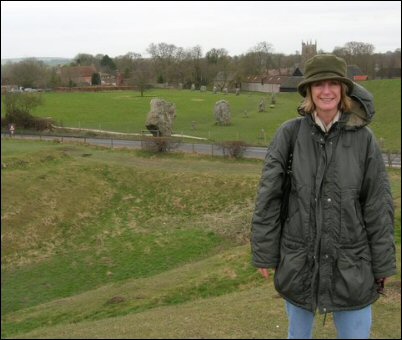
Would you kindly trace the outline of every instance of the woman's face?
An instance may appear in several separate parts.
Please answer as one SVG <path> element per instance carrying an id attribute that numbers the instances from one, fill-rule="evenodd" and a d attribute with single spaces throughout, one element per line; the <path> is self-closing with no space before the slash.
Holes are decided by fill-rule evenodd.
<path id="1" fill-rule="evenodd" d="M 324 112 L 330 112 L 336 113 L 338 110 L 338 105 L 341 100 L 341 83 L 336 80 L 325 80 L 312 83 L 311 88 L 312 99 L 316 107 L 317 113 Z"/>

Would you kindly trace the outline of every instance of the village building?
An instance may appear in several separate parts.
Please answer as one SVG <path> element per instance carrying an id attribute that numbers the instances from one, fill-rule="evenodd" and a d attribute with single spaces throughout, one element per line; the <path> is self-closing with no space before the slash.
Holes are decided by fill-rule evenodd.
<path id="1" fill-rule="evenodd" d="M 62 67 L 58 70 L 60 77 L 63 84 L 69 86 L 73 85 L 74 86 L 92 86 L 92 75 L 97 72 L 95 66 L 72 66 L 70 67 L 66 66 Z"/>

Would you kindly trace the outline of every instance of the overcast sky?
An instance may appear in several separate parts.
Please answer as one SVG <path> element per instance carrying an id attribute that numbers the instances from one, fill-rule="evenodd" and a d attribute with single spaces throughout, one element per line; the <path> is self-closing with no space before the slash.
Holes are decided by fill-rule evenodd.
<path id="1" fill-rule="evenodd" d="M 157 44 L 162 42 L 185 48 L 190 48 L 200 44 L 204 55 L 212 48 L 225 48 L 231 56 L 243 54 L 263 40 L 271 44 L 275 53 L 294 54 L 296 50 L 300 52 L 302 42 L 317 42 L 317 49 L 331 52 L 336 47 L 340 47 L 351 41 L 355 41 L 373 44 L 376 52 L 393 51 L 401 46 L 401 1 L 324 1 L 312 2 L 308 1 L 294 2 L 271 1 L 261 2 L 243 1 L 229 2 L 165 1 L 133 2 L 105 1 L 90 2 L 84 1 L 1 1 L 1 58 L 40 57 L 59 57 L 74 58 L 78 53 L 105 54 L 114 57 L 131 52 L 141 53 L 144 57 L 149 56 L 146 50 L 151 43 Z"/>

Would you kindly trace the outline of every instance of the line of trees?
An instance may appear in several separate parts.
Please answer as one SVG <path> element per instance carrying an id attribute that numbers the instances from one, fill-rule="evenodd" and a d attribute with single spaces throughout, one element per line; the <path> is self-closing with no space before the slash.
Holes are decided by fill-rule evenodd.
<path id="1" fill-rule="evenodd" d="M 233 82 L 239 83 L 245 80 L 249 75 L 260 75 L 271 69 L 293 68 L 301 62 L 301 54 L 286 55 L 274 52 L 272 44 L 265 42 L 260 42 L 245 53 L 238 56 L 230 56 L 225 48 L 213 48 L 204 54 L 200 45 L 187 49 L 166 43 L 150 44 L 147 51 L 151 57 L 146 59 L 138 53 L 132 52 L 113 58 L 103 54 L 93 55 L 81 53 L 77 55 L 71 63 L 64 66 L 95 66 L 97 71 L 114 75 L 118 73 L 122 74 L 127 85 L 134 85 L 142 89 L 148 84 L 157 83 L 182 84 L 184 88 L 190 88 L 193 83 L 198 88 L 203 85 L 211 85 L 218 74 L 226 81 L 230 77 Z M 347 63 L 358 65 L 362 71 L 372 79 L 376 78 L 379 74 L 383 77 L 390 77 L 395 75 L 390 70 L 399 70 L 400 77 L 401 59 L 401 48 L 384 53 L 375 53 L 373 44 L 358 42 L 348 42 L 342 47 L 335 47 L 333 51 L 318 51 L 318 53 L 331 52 L 346 59 Z M 16 85 L 32 88 L 52 88 L 63 85 L 59 73 L 60 67 L 52 67 L 37 59 L 31 58 L 19 62 L 2 65 L 1 72 L 2 85 Z M 99 79 L 94 79 L 95 83 L 99 83 Z"/>

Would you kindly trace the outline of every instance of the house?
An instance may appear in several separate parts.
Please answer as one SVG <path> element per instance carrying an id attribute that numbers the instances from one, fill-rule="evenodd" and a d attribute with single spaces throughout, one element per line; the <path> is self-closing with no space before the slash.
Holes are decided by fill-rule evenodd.
<path id="1" fill-rule="evenodd" d="M 88 86 L 92 85 L 92 75 L 97 72 L 96 68 L 93 66 L 76 66 L 68 67 L 66 66 L 59 69 L 59 73 L 61 80 L 63 84 L 70 85 L 74 84 L 76 86 Z"/>
<path id="2" fill-rule="evenodd" d="M 348 65 L 347 68 L 347 77 L 352 80 L 355 81 L 363 81 L 368 79 L 368 75 L 365 75 L 357 65 Z"/>
<path id="3" fill-rule="evenodd" d="M 281 92 L 297 92 L 297 87 L 300 82 L 304 79 L 303 75 L 304 73 L 300 67 L 296 66 L 291 75 L 287 78 L 285 82 L 281 84 L 280 91 Z"/>
<path id="4" fill-rule="evenodd" d="M 291 76 L 282 84 L 280 88 L 280 92 L 297 92 L 297 88 L 299 84 L 304 78 L 303 76 Z"/>
<path id="5" fill-rule="evenodd" d="M 242 84 L 242 90 L 249 91 L 258 92 L 273 93 L 277 93 L 280 91 L 280 87 L 283 82 L 285 82 L 288 77 L 287 75 L 272 75 L 270 76 L 265 75 L 261 76 L 249 76 Z"/>
<path id="6" fill-rule="evenodd" d="M 101 85 L 108 86 L 116 86 L 117 83 L 116 76 L 112 75 L 108 73 L 106 73 L 100 72 L 101 84 Z"/>

